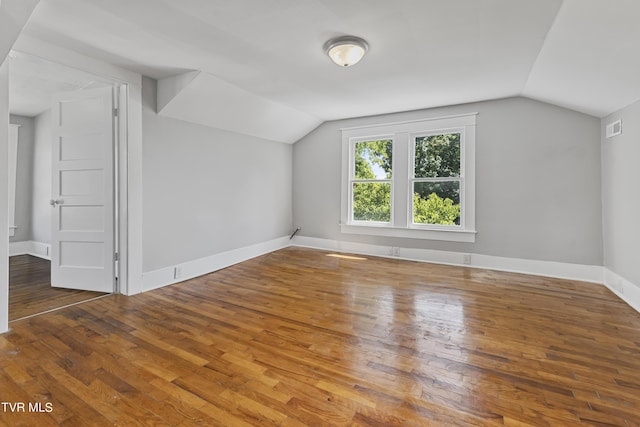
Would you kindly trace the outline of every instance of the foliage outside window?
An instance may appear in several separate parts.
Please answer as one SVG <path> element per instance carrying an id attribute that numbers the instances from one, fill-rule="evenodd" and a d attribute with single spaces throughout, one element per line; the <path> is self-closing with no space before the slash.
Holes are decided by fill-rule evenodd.
<path id="1" fill-rule="evenodd" d="M 413 224 L 447 225 L 460 226 L 460 193 L 461 189 L 460 180 L 461 153 L 460 148 L 460 133 L 447 133 L 425 136 L 419 136 L 414 139 L 413 174 L 412 185 L 413 201 Z"/>
<path id="2" fill-rule="evenodd" d="M 343 146 L 342 199 L 341 232 L 348 233 L 470 242 L 475 241 L 475 127 L 476 113 L 457 116 L 345 129 L 342 130 Z"/>
<path id="3" fill-rule="evenodd" d="M 392 168 L 392 140 L 361 141 L 354 144 L 354 178 L 352 182 L 353 220 L 358 221 L 378 222 L 389 223 L 391 219 L 391 190 Z"/>

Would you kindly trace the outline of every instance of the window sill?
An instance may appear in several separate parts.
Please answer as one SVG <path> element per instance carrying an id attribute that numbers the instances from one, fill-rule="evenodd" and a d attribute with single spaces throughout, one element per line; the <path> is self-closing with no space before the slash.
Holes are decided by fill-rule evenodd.
<path id="1" fill-rule="evenodd" d="M 396 228 L 387 226 L 373 225 L 355 225 L 341 224 L 341 233 L 348 234 L 369 235 L 391 237 L 411 238 L 415 239 L 434 240 L 471 243 L 475 243 L 476 230 L 454 230 L 450 229 L 444 230 L 434 230 L 418 229 Z"/>

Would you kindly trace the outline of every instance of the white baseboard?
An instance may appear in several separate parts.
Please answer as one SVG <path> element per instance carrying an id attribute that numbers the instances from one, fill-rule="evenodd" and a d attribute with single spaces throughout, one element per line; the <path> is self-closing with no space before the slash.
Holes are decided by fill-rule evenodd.
<path id="1" fill-rule="evenodd" d="M 472 264 L 473 267 L 485 268 L 495 270 L 528 274 L 555 278 L 589 282 L 599 284 L 603 284 L 603 267 L 596 265 L 590 265 L 534 260 L 511 258 L 481 255 L 473 255 L 472 260 L 476 259 Z"/>
<path id="2" fill-rule="evenodd" d="M 30 254 L 31 247 L 32 241 L 23 241 L 19 242 L 9 242 L 9 256 L 14 256 L 21 255 Z"/>
<path id="3" fill-rule="evenodd" d="M 637 285 L 605 267 L 604 268 L 604 285 L 613 292 L 620 298 L 632 307 L 637 311 L 640 312 L 640 286 Z"/>
<path id="4" fill-rule="evenodd" d="M 34 241 L 23 241 L 19 242 L 9 242 L 9 256 L 24 255 L 26 254 L 45 259 L 51 260 L 51 248 L 50 244 L 43 243 Z"/>
<path id="5" fill-rule="evenodd" d="M 442 264 L 495 270 L 604 284 L 618 296 L 637 311 L 640 312 L 640 286 L 632 283 L 606 268 L 599 266 L 523 259 L 455 252 L 393 247 L 316 238 L 301 236 L 296 236 L 292 241 L 286 236 L 277 239 L 152 271 L 143 274 L 143 292 L 180 282 L 216 271 L 261 255 L 290 246 L 306 247 L 326 250 Z M 181 272 L 176 278 L 176 268 Z"/>
<path id="6" fill-rule="evenodd" d="M 142 292 L 144 292 L 180 282 L 210 273 L 267 253 L 269 253 L 289 246 L 290 241 L 288 236 L 279 238 L 253 245 L 221 253 L 191 261 L 152 271 L 143 273 L 143 277 Z"/>
<path id="7" fill-rule="evenodd" d="M 575 264 L 501 257 L 467 253 L 420 249 L 394 247 L 315 238 L 300 236 L 295 236 L 292 242 L 293 246 L 298 246 L 329 250 L 340 252 L 348 252 L 365 255 L 370 255 L 408 260 L 460 266 L 480 268 L 566 279 L 576 280 L 603 284 L 603 266 Z"/>

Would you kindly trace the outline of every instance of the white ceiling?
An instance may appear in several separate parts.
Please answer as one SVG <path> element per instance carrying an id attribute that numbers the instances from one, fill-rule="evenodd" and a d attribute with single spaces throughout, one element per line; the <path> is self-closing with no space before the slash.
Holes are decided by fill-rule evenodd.
<path id="1" fill-rule="evenodd" d="M 159 108 L 160 114 L 285 142 L 293 142 L 325 120 L 369 115 L 523 95 L 601 117 L 640 99 L 640 0 L 627 0 L 327 0 L 41 0 L 24 33 L 156 78 L 165 96 Z M 370 43 L 369 53 L 358 65 L 344 70 L 331 63 L 322 50 L 322 45 L 333 36 L 346 34 L 360 36 Z"/>
<path id="2" fill-rule="evenodd" d="M 552 103 L 599 117 L 603 117 L 640 99 L 640 11 L 640 0 L 565 0 L 548 34 L 522 93 L 522 95 Z"/>
<path id="3" fill-rule="evenodd" d="M 110 86 L 111 82 L 82 71 L 26 54 L 13 51 L 10 55 L 10 89 L 9 96 L 11 113 L 28 117 L 34 117 L 49 109 L 51 105 L 52 96 L 57 93 L 75 91 L 92 88 Z"/>

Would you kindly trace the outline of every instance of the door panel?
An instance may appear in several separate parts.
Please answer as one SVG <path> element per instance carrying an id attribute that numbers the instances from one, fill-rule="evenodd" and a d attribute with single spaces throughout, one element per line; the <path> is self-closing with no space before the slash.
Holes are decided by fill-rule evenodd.
<path id="1" fill-rule="evenodd" d="M 60 160 L 80 160 L 99 159 L 101 154 L 100 149 L 99 149 L 102 139 L 102 135 L 98 133 L 88 133 L 83 135 L 69 135 L 62 141 L 60 141 Z"/>
<path id="2" fill-rule="evenodd" d="M 60 171 L 60 181 L 59 192 L 60 196 L 70 197 L 68 196 L 92 197 L 96 200 L 103 199 L 101 192 L 104 186 L 103 170 L 99 169 L 84 169 L 82 170 L 70 170 Z"/>
<path id="3" fill-rule="evenodd" d="M 62 205 L 60 208 L 60 231 L 66 232 L 73 231 L 84 231 L 99 232 L 104 231 L 105 227 L 104 214 L 104 209 L 100 206 L 68 206 Z"/>
<path id="4" fill-rule="evenodd" d="M 52 286 L 113 293 L 114 284 L 114 141 L 113 89 L 108 87 L 62 94 L 54 98 L 52 113 L 53 127 L 52 209 L 52 253 L 51 278 Z"/>

